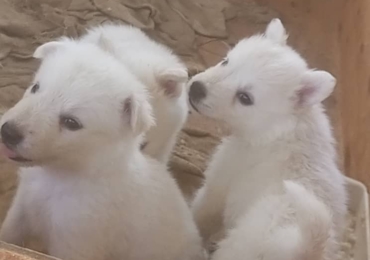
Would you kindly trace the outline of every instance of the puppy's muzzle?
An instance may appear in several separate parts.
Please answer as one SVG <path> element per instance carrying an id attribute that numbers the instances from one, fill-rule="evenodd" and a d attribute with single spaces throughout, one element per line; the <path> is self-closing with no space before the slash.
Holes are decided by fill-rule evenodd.
<path id="1" fill-rule="evenodd" d="M 190 98 L 192 102 L 197 103 L 206 98 L 207 94 L 207 90 L 205 86 L 202 82 L 198 81 L 194 81 L 191 85 L 190 87 L 189 94 L 189 100 Z"/>
<path id="2" fill-rule="evenodd" d="M 7 146 L 9 147 L 13 147 L 17 145 L 23 141 L 24 137 L 23 135 L 16 125 L 10 122 L 7 122 L 3 124 L 0 131 L 1 133 L 2 142 Z"/>

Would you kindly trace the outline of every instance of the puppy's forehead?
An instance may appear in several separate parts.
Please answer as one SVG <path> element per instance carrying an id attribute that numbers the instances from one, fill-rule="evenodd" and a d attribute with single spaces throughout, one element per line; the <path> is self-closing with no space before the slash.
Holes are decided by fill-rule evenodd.
<path id="1" fill-rule="evenodd" d="M 231 63 L 233 61 L 246 64 L 251 63 L 255 64 L 259 64 L 267 62 L 267 60 L 272 61 L 284 57 L 287 51 L 285 47 L 272 43 L 262 37 L 255 37 L 257 36 L 240 41 L 229 53 L 229 58 Z"/>
<path id="2" fill-rule="evenodd" d="M 62 51 L 49 57 L 43 61 L 34 80 L 40 83 L 40 92 L 50 90 L 54 92 L 64 93 L 75 92 L 75 95 L 83 95 L 83 93 L 96 96 L 103 95 L 114 95 L 118 91 L 122 94 L 131 90 L 133 85 L 136 83 L 134 77 L 114 59 L 97 49 L 92 48 L 91 50 L 72 48 L 73 49 Z"/>
<path id="3" fill-rule="evenodd" d="M 237 43 L 235 47 L 230 51 L 230 54 L 235 56 L 240 55 L 251 55 L 256 54 L 260 55 L 264 54 L 279 54 L 288 53 L 293 50 L 286 44 L 280 44 L 272 41 L 268 39 L 262 35 L 256 35 L 251 37 L 243 39 Z"/>
<path id="4" fill-rule="evenodd" d="M 43 61 L 37 74 L 34 80 L 39 82 L 40 87 L 38 92 L 33 95 L 38 99 L 42 99 L 43 108 L 53 106 L 53 111 L 58 111 L 58 113 L 77 113 L 77 115 L 89 111 L 94 112 L 103 111 L 110 114 L 119 109 L 125 99 L 131 96 L 138 87 L 138 82 L 129 71 L 105 56 L 88 53 L 76 53 L 74 50 L 62 52 L 48 58 Z M 89 58 L 86 54 L 94 55 Z"/>
<path id="5" fill-rule="evenodd" d="M 276 79 L 282 78 L 283 75 L 288 76 L 303 73 L 307 68 L 306 62 L 293 49 L 286 45 L 282 45 L 272 42 L 264 37 L 262 36 L 253 36 L 253 37 L 242 40 L 228 53 L 230 69 L 239 70 L 245 74 L 244 78 L 248 78 L 248 74 L 250 76 L 264 75 L 263 78 L 270 76 L 277 77 Z"/>

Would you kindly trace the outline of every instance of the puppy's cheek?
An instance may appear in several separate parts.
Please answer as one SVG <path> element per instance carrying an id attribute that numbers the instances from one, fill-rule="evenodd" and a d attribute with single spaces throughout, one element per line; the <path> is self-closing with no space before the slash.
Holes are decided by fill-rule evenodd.
<path id="1" fill-rule="evenodd" d="M 216 118 L 217 116 L 217 114 L 212 111 L 213 110 L 207 107 L 201 107 L 199 110 L 202 115 L 212 118 Z"/>
<path id="2" fill-rule="evenodd" d="M 41 157 L 45 154 L 49 154 L 54 151 L 47 149 L 46 141 L 40 140 L 36 138 L 29 137 L 27 138 L 26 138 L 24 142 L 20 147 L 21 152 L 22 152 L 30 157 Z"/>

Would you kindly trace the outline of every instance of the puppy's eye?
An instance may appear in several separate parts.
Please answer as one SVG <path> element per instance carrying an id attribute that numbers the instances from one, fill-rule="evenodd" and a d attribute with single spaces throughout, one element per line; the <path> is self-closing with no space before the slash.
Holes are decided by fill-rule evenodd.
<path id="1" fill-rule="evenodd" d="M 32 87 L 31 89 L 31 93 L 36 93 L 39 89 L 39 83 L 35 83 Z"/>
<path id="2" fill-rule="evenodd" d="M 221 62 L 222 67 L 223 66 L 226 66 L 227 65 L 229 61 L 228 58 L 224 58 Z"/>
<path id="3" fill-rule="evenodd" d="M 82 124 L 76 119 L 68 116 L 62 116 L 60 119 L 60 124 L 64 127 L 71 131 L 76 131 L 82 128 Z"/>
<path id="4" fill-rule="evenodd" d="M 253 101 L 252 96 L 245 92 L 238 92 L 236 95 L 237 98 L 242 105 L 247 106 L 253 105 Z"/>

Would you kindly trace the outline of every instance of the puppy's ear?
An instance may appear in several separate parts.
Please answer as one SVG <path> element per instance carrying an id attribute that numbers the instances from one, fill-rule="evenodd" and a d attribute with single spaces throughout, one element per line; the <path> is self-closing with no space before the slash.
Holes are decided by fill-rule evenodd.
<path id="1" fill-rule="evenodd" d="M 133 95 L 125 99 L 123 106 L 124 118 L 126 118 L 129 125 L 133 132 L 136 136 L 146 132 L 153 126 L 155 125 L 154 117 L 151 115 L 153 114 L 152 107 L 147 99 L 145 95 Z"/>
<path id="2" fill-rule="evenodd" d="M 157 79 L 165 95 L 171 98 L 176 98 L 180 96 L 184 85 L 183 83 L 186 83 L 188 79 L 188 73 L 186 69 L 180 68 L 174 68 L 172 69 L 168 69 L 158 74 Z"/>
<path id="3" fill-rule="evenodd" d="M 58 41 L 50 41 L 52 42 L 48 42 L 38 47 L 33 54 L 33 57 L 39 59 L 43 59 L 48 55 L 49 55 L 59 49 L 64 47 L 65 43 L 66 42 Z"/>
<path id="4" fill-rule="evenodd" d="M 336 79 L 329 73 L 325 71 L 314 71 L 312 70 L 305 73 L 302 78 L 300 88 L 296 91 L 295 95 L 295 99 L 298 106 L 309 106 L 323 102 L 333 91 L 336 84 Z"/>
<path id="5" fill-rule="evenodd" d="M 284 27 L 280 19 L 276 18 L 272 20 L 271 21 L 268 25 L 265 32 L 265 36 L 269 39 L 275 42 L 280 44 L 285 45 L 287 40 L 288 36 Z"/>

